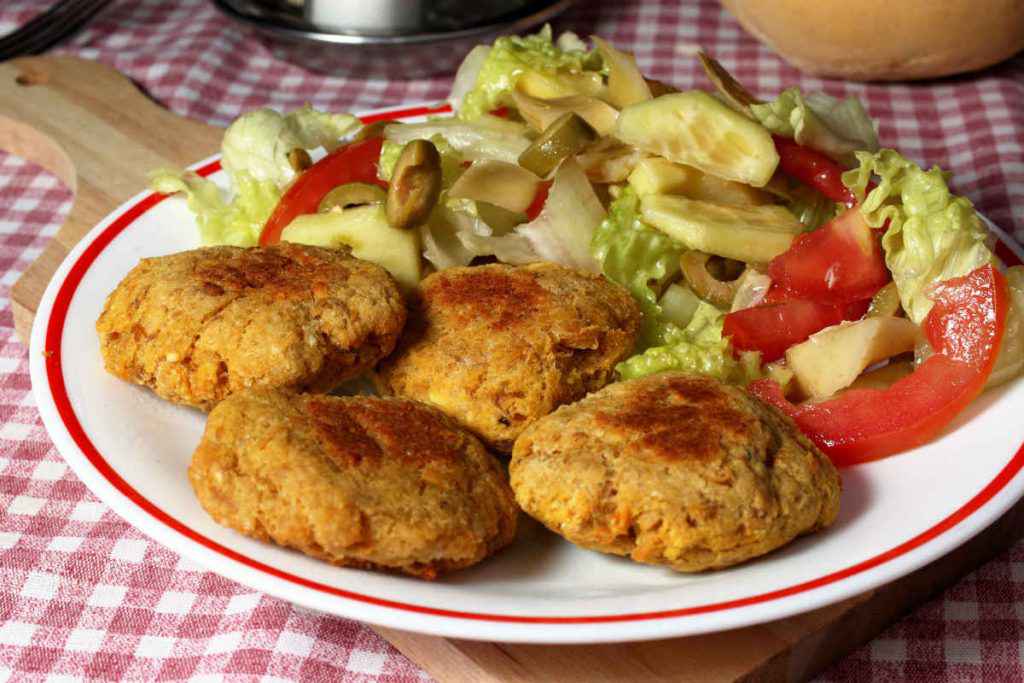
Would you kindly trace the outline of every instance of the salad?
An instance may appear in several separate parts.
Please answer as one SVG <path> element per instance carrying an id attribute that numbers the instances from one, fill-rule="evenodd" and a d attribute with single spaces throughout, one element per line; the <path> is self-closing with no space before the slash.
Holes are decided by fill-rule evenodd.
<path id="1" fill-rule="evenodd" d="M 839 465 L 864 462 L 931 441 L 980 392 L 1018 376 L 1024 368 L 1024 266 L 1005 267 L 993 251 L 993 240 L 969 200 L 951 193 L 945 172 L 925 169 L 891 149 L 880 148 L 875 124 L 858 101 L 787 89 L 769 102 L 758 100 L 707 55 L 698 55 L 715 90 L 680 90 L 642 76 L 633 57 L 595 36 L 592 47 L 570 32 L 556 38 L 547 26 L 536 35 L 503 37 L 469 52 L 456 75 L 450 99 L 453 114 L 411 124 L 383 120 L 365 126 L 354 116 L 304 108 L 284 115 L 265 109 L 244 114 L 225 131 L 221 163 L 231 182 L 231 194 L 190 172 L 156 171 L 152 185 L 160 192 L 185 194 L 204 244 L 267 245 L 283 240 L 351 249 L 355 256 L 381 264 L 409 291 L 428 271 L 496 260 L 513 265 L 548 260 L 600 274 L 628 289 L 644 310 L 643 336 L 635 354 L 617 367 L 621 380 L 672 370 L 704 374 L 738 385 L 782 410 Z"/>

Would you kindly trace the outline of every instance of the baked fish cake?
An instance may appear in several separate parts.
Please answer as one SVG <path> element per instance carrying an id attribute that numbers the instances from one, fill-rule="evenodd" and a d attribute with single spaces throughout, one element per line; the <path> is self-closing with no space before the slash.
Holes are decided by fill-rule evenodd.
<path id="1" fill-rule="evenodd" d="M 106 369 L 118 377 L 148 387 L 167 400 L 207 410 L 231 393 L 252 386 L 273 386 L 323 392 L 373 366 L 393 349 L 406 317 L 404 300 L 393 278 L 379 266 L 355 258 L 346 251 L 284 243 L 267 248 L 210 247 L 142 260 L 111 293 L 96 324 Z"/>
<path id="2" fill-rule="evenodd" d="M 293 548 L 337 565 L 392 570 L 424 578 L 477 563 L 513 541 L 518 513 L 504 469 L 479 441 L 434 408 L 405 399 L 303 395 L 272 389 L 257 389 L 235 393 L 214 407 L 189 469 L 189 477 L 200 503 L 215 521 L 254 538 Z"/>
<path id="3" fill-rule="evenodd" d="M 511 484 L 522 509 L 571 542 L 593 550 L 627 556 L 639 562 L 664 565 L 685 573 L 730 566 L 769 552 L 802 535 L 830 525 L 838 514 L 841 484 L 836 468 L 797 428 L 790 419 L 742 390 L 708 377 L 666 373 L 611 385 L 534 423 L 517 439 L 510 466 Z"/>
<path id="4" fill-rule="evenodd" d="M 409 325 L 394 354 L 381 363 L 376 377 L 379 391 L 433 403 L 497 450 L 509 453 L 517 435 L 534 420 L 605 385 L 613 378 L 615 365 L 632 353 L 640 327 L 641 310 L 625 289 L 603 277 L 551 263 L 540 263 L 519 267 L 498 264 L 441 270 L 424 279 L 411 306 Z"/>

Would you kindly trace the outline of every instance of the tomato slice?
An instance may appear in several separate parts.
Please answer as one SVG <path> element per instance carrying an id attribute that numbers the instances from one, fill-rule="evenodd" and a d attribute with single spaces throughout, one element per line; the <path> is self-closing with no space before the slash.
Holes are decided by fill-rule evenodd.
<path id="1" fill-rule="evenodd" d="M 546 202 L 552 182 L 553 181 L 541 181 L 537 186 L 535 196 L 530 205 L 525 212 L 528 220 L 532 222 L 542 211 Z"/>
<path id="2" fill-rule="evenodd" d="M 833 201 L 844 204 L 850 208 L 855 202 L 854 194 L 843 184 L 841 177 L 844 169 L 825 155 L 817 151 L 801 145 L 794 140 L 773 134 L 773 140 L 780 159 L 779 168 L 788 175 L 817 190 Z"/>
<path id="3" fill-rule="evenodd" d="M 777 383 L 767 378 L 750 384 L 750 392 L 791 416 L 803 432 L 840 466 L 869 461 L 924 444 L 933 438 L 981 392 L 993 367 L 1005 329 L 1008 298 L 1005 278 L 991 265 L 986 265 L 965 276 L 947 281 L 934 288 L 932 296 L 935 303 L 923 326 L 935 352 L 917 370 L 885 389 L 852 390 L 824 402 L 798 405 L 786 400 Z"/>
<path id="4" fill-rule="evenodd" d="M 777 300 L 773 297 L 773 302 L 729 313 L 725 316 L 722 335 L 730 337 L 733 349 L 737 351 L 759 351 L 762 355 L 762 362 L 770 362 L 781 358 L 789 347 L 803 341 L 816 332 L 845 320 L 858 319 L 865 313 L 869 302 L 865 301 L 848 304 L 829 304 L 800 299 Z"/>
<path id="5" fill-rule="evenodd" d="M 339 185 L 352 182 L 360 182 L 374 184 L 386 189 L 388 184 L 377 177 L 377 167 L 383 143 L 383 138 L 376 137 L 349 144 L 330 153 L 299 175 L 286 191 L 265 224 L 260 236 L 259 245 L 266 246 L 279 242 L 284 229 L 298 215 L 316 213 L 320 202 L 328 192 Z"/>
<path id="6" fill-rule="evenodd" d="M 768 272 L 774 282 L 797 297 L 829 303 L 847 303 L 870 298 L 892 278 L 886 267 L 879 240 L 865 220 L 858 207 L 852 207 L 817 230 L 799 235 L 788 250 L 770 262 Z"/>

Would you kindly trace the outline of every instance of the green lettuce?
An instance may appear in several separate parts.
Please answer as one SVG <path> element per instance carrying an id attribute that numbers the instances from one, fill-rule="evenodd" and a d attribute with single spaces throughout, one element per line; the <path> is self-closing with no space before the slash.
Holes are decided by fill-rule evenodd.
<path id="1" fill-rule="evenodd" d="M 257 243 L 264 224 L 282 196 L 284 188 L 296 175 L 288 160 L 288 153 L 295 149 L 312 150 L 322 146 L 330 152 L 339 145 L 340 139 L 358 127 L 358 119 L 350 115 L 321 112 L 306 106 L 285 115 L 269 109 L 259 109 L 240 116 L 226 129 L 222 144 L 222 167 L 229 178 L 233 193 L 229 200 L 216 184 L 189 171 L 181 172 L 168 169 L 158 169 L 151 174 L 151 186 L 156 191 L 169 194 L 180 192 L 184 194 L 189 208 L 196 215 L 202 245 L 220 245 L 253 246 Z"/>
<path id="2" fill-rule="evenodd" d="M 784 90 L 773 102 L 749 105 L 751 110 L 757 120 L 773 133 L 790 138 L 801 144 L 822 152 L 844 165 L 850 165 L 854 160 L 854 153 L 858 151 L 878 151 L 879 144 L 875 125 L 859 101 L 854 96 L 841 101 L 823 94 L 803 95 L 797 87 Z"/>
<path id="3" fill-rule="evenodd" d="M 184 193 L 190 210 L 195 214 L 199 228 L 200 240 L 203 245 L 253 246 L 257 244 L 262 228 L 279 201 L 281 193 L 276 184 L 267 180 L 257 180 L 245 172 L 235 173 L 232 178 L 235 195 L 231 201 L 226 200 L 221 190 L 215 183 L 192 172 L 187 171 L 183 173 L 167 169 L 160 169 L 151 174 L 151 186 L 155 191 L 169 194 L 179 192 Z"/>
<path id="4" fill-rule="evenodd" d="M 600 89 L 602 84 L 600 59 L 596 52 L 563 48 L 572 46 L 561 40 L 562 47 L 553 41 L 550 25 L 546 25 L 537 34 L 523 36 L 506 36 L 498 38 L 487 53 L 477 74 L 473 86 L 464 96 L 458 110 L 459 117 L 468 120 L 474 119 L 491 110 L 511 103 L 510 94 L 519 78 L 526 72 L 533 72 L 549 79 L 556 85 L 561 83 L 569 89 L 584 83 L 591 89 Z"/>
<path id="5" fill-rule="evenodd" d="M 394 169 L 404 145 L 386 139 L 383 143 L 380 156 L 378 162 L 378 176 L 381 180 L 390 181 L 393 174 Z"/>
<path id="6" fill-rule="evenodd" d="M 677 371 L 709 375 L 725 382 L 744 384 L 760 376 L 759 354 L 744 353 L 738 361 L 732 356 L 728 339 L 722 337 L 724 313 L 707 302 L 701 301 L 685 329 L 672 325 L 667 332 L 667 343 L 649 348 L 619 364 L 616 368 L 622 379 L 631 379 L 667 371 Z"/>
<path id="7" fill-rule="evenodd" d="M 222 144 L 222 166 L 232 176 L 244 171 L 258 181 L 269 180 L 282 187 L 296 175 L 288 160 L 288 153 L 297 148 L 309 150 L 324 147 L 331 152 L 338 144 L 340 139 L 358 127 L 358 119 L 348 114 L 334 114 L 318 111 L 306 106 L 285 115 L 270 109 L 260 109 L 243 114 L 231 124 L 225 132 Z"/>
<path id="8" fill-rule="evenodd" d="M 679 258 L 685 247 L 644 223 L 639 217 L 639 198 L 632 188 L 626 187 L 610 206 L 607 217 L 595 232 L 591 245 L 592 252 L 607 278 L 624 286 L 640 304 L 644 319 L 639 352 L 616 367 L 623 380 L 670 370 L 707 374 L 725 381 L 742 383 L 757 376 L 758 358 L 745 356 L 739 362 L 732 356 L 728 340 L 722 337 L 724 313 L 707 302 L 700 301 L 685 327 L 672 321 L 659 302 L 659 292 L 679 273 Z"/>
<path id="9" fill-rule="evenodd" d="M 857 152 L 859 167 L 844 174 L 843 181 L 862 202 L 862 211 L 870 226 L 878 228 L 890 221 L 882 242 L 887 265 L 893 276 L 903 308 L 910 319 L 918 324 L 926 317 L 933 303 L 928 295 L 929 287 L 934 283 L 965 275 L 992 260 L 993 256 L 987 244 L 988 233 L 968 199 L 951 194 L 947 184 L 947 176 L 937 166 L 926 171 L 889 148 L 876 153 Z M 867 193 L 868 185 L 876 177 L 878 186 Z"/>
<path id="10" fill-rule="evenodd" d="M 660 290 L 677 275 L 680 269 L 679 258 L 685 248 L 660 231 L 650 227 L 639 218 L 640 200 L 633 188 L 626 187 L 609 207 L 607 216 L 594 233 L 591 244 L 591 251 L 608 279 L 625 287 L 640 304 L 644 314 L 644 329 L 641 340 L 646 346 L 664 343 L 667 329 L 658 300 Z"/>

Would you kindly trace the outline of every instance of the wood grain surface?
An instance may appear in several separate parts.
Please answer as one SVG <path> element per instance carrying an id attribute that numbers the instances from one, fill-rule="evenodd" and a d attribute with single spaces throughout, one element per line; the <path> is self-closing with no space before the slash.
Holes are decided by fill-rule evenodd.
<path id="1" fill-rule="evenodd" d="M 721 681 L 804 680 L 870 638 L 894 620 L 1010 545 L 1024 534 L 1024 505 L 1017 505 L 998 522 L 953 553 L 892 584 L 838 604 L 768 624 L 697 637 L 635 643 L 570 646 L 518 645 L 446 639 L 379 627 L 375 630 L 439 681 Z M 18 333 L 26 341 L 34 312 L 51 275 L 78 240 L 115 207 L 148 186 L 148 172 L 161 166 L 184 167 L 218 150 L 222 130 L 176 116 L 147 99 L 127 78 L 107 66 L 72 57 L 31 57 L 0 64 L 0 149 L 33 161 L 56 175 L 75 192 L 71 212 L 53 241 L 13 287 L 11 297 Z"/>
<path id="2" fill-rule="evenodd" d="M 110 67 L 73 57 L 31 57 L 0 63 L 0 148 L 34 162 L 55 175 L 75 193 L 69 216 L 52 242 L 12 288 L 11 302 L 19 335 L 26 340 L 36 307 L 54 270 L 80 238 L 114 208 L 148 186 L 148 173 L 157 167 L 183 167 L 218 151 L 223 130 L 176 116 L 145 97 L 126 77 Z"/>

